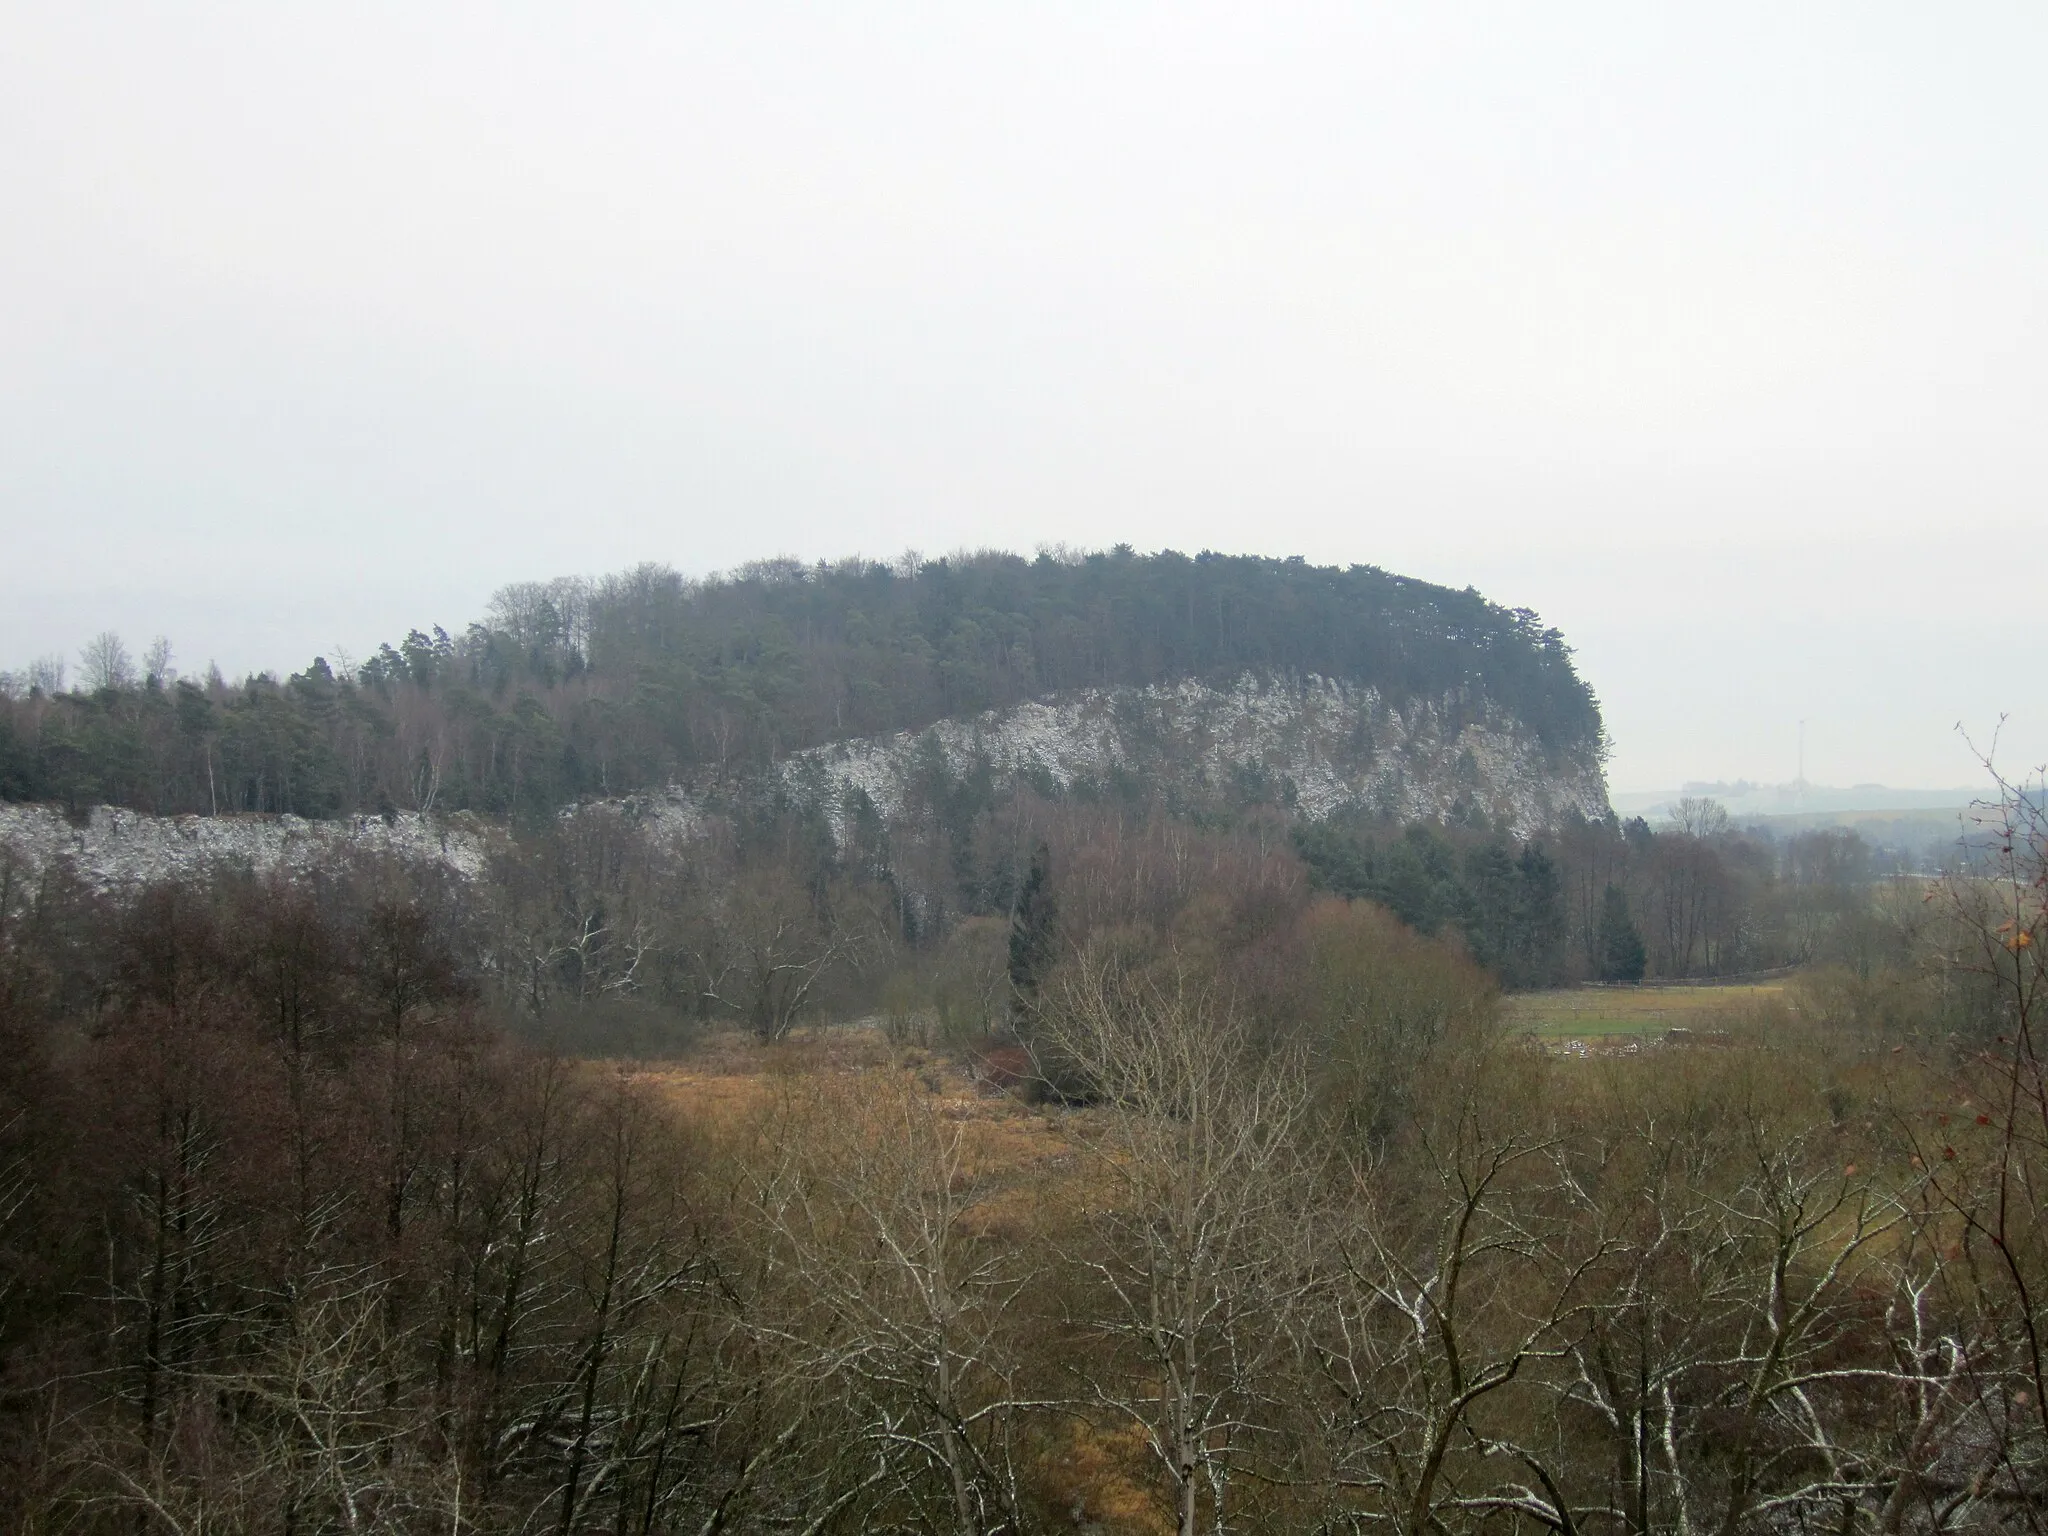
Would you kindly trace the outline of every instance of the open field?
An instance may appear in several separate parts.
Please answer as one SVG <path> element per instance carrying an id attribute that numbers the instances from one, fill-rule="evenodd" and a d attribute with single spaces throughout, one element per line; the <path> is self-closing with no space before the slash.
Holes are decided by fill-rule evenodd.
<path id="1" fill-rule="evenodd" d="M 892 1044 L 872 1022 L 801 1028 L 783 1043 L 764 1047 L 739 1030 L 715 1032 L 687 1061 L 622 1065 L 712 1135 L 770 1130 L 781 1116 L 841 1118 L 893 1101 L 898 1110 L 929 1111 L 959 1130 L 962 1172 L 984 1182 L 982 1201 L 991 1208 L 1013 1204 L 1045 1180 L 1072 1181 L 1077 1149 L 1076 1137 L 1091 1136 L 1106 1111 L 1040 1108 L 978 1080 L 968 1065 L 943 1053 Z"/>
<path id="2" fill-rule="evenodd" d="M 1591 986 L 1508 995 L 1502 999 L 1503 1017 L 1509 1028 L 1549 1039 L 1655 1035 L 1672 1028 L 1721 1029 L 1755 1007 L 1782 999 L 1783 981 L 1733 985 Z"/>

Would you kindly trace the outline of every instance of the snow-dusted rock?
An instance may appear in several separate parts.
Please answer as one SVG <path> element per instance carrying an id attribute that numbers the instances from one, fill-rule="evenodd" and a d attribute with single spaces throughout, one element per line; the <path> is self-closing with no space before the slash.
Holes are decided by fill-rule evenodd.
<path id="1" fill-rule="evenodd" d="M 1226 689 L 1189 679 L 1171 685 L 1093 690 L 937 724 L 923 731 L 839 742 L 791 755 L 777 771 L 790 795 L 817 803 L 842 835 L 849 800 L 863 794 L 885 821 L 901 813 L 937 757 L 955 779 L 985 768 L 1000 780 L 1027 779 L 1061 791 L 1126 772 L 1187 802 L 1226 798 L 1256 785 L 1316 819 L 1353 806 L 1405 820 L 1447 816 L 1463 802 L 1484 811 L 1491 823 L 1525 835 L 1556 824 L 1570 808 L 1595 818 L 1609 809 L 1604 775 L 1596 753 L 1553 754 L 1520 722 L 1478 699 L 1453 696 L 1392 708 L 1376 689 L 1320 677 L 1285 680 L 1246 675 Z"/>
<path id="2" fill-rule="evenodd" d="M 1318 677 L 1286 681 L 1247 675 L 1226 689 L 1191 680 L 1169 685 L 1084 691 L 889 736 L 848 740 L 795 753 L 771 771 L 771 784 L 822 811 L 843 840 L 850 808 L 863 795 L 885 822 L 912 812 L 935 767 L 954 780 L 985 772 L 999 785 L 1023 780 L 1058 793 L 1128 775 L 1185 807 L 1275 797 L 1313 819 L 1356 806 L 1402 820 L 1444 817 L 1467 805 L 1483 811 L 1491 824 L 1525 835 L 1554 825 L 1571 809 L 1596 818 L 1609 808 L 1604 776 L 1596 753 L 1553 754 L 1519 721 L 1477 698 L 1452 696 L 1393 707 L 1375 689 Z M 475 817 L 410 814 L 317 821 L 290 816 L 157 817 L 101 805 L 76 822 L 54 807 L 0 803 L 0 843 L 33 868 L 65 858 L 90 885 L 106 890 L 197 874 L 219 865 L 303 871 L 345 853 L 366 852 L 441 863 L 466 879 L 482 875 L 500 830 Z M 691 841 L 704 830 L 704 807 L 681 788 L 564 810 L 565 821 L 587 814 L 621 815 L 664 846 Z"/>
<path id="3" fill-rule="evenodd" d="M 444 864 L 467 879 L 483 873 L 490 833 L 474 819 L 404 814 L 391 819 L 361 817 L 324 821 L 288 816 L 162 817 L 106 806 L 95 807 L 78 823 L 49 806 L 0 803 L 0 843 L 35 870 L 62 858 L 94 889 L 108 890 L 197 875 L 218 867 L 306 870 L 345 852 L 370 852 Z"/>

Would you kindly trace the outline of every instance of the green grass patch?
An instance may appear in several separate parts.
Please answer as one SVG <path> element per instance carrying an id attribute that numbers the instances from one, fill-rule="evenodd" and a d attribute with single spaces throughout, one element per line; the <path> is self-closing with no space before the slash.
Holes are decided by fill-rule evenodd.
<path id="1" fill-rule="evenodd" d="M 1503 1019 L 1511 1030 L 1549 1038 L 1584 1038 L 1621 1035 L 1656 1035 L 1673 1028 L 1707 1030 L 1724 1028 L 1759 1006 L 1781 999 L 1784 989 L 1781 982 L 1734 985 L 1590 986 L 1506 995 L 1502 1001 Z"/>

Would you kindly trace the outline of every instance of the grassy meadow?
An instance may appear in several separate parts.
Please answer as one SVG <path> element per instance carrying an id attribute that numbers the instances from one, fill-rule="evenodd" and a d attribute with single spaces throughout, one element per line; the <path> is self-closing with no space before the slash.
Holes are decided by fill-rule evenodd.
<path id="1" fill-rule="evenodd" d="M 1735 985 L 1588 986 L 1508 995 L 1502 999 L 1502 1017 L 1512 1032 L 1525 1032 L 1545 1040 L 1582 1039 L 1629 1036 L 1654 1037 L 1672 1028 L 1709 1030 L 1726 1029 L 1784 1000 L 1784 983 L 1777 981 Z"/>

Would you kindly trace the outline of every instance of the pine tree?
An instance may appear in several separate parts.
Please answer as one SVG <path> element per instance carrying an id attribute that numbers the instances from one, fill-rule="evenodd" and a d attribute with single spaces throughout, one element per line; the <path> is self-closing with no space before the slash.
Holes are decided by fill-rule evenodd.
<path id="1" fill-rule="evenodd" d="M 1625 893 L 1617 885 L 1610 883 L 1604 889 L 1598 939 L 1601 961 L 1601 979 L 1609 981 L 1640 982 L 1645 972 L 1647 959 L 1643 939 L 1630 914 Z"/>
<path id="2" fill-rule="evenodd" d="M 1042 841 L 1034 850 L 1027 875 L 1018 893 L 1012 915 L 1008 962 L 1008 974 L 1020 1006 L 1029 1007 L 1052 960 L 1055 914 L 1055 902 L 1049 883 L 1050 848 Z"/>

